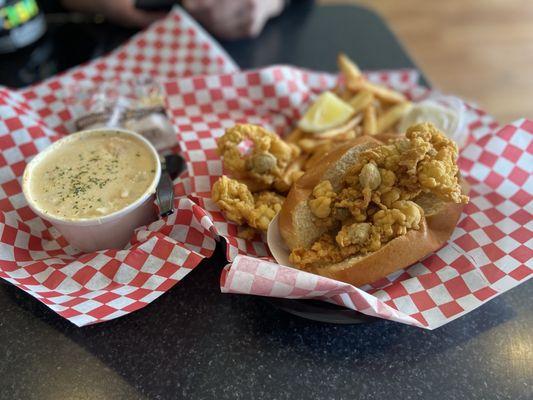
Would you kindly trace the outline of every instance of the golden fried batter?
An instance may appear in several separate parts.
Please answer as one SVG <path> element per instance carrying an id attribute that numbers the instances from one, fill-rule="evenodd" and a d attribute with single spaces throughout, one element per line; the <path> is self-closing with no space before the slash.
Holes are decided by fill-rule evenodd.
<path id="1" fill-rule="evenodd" d="M 246 220 L 245 216 L 254 206 L 254 200 L 253 196 L 245 184 L 238 182 L 237 180 L 231 179 L 225 176 L 221 176 L 213 186 L 212 193 L 212 199 L 220 208 L 225 214 L 228 219 L 242 225 Z"/>
<path id="2" fill-rule="evenodd" d="M 281 207 L 285 199 L 284 197 L 274 192 L 268 191 L 265 191 L 254 194 L 254 198 L 255 202 L 254 207 L 248 214 L 247 219 L 248 224 L 253 227 L 266 232 L 271 221 L 281 209 Z"/>
<path id="3" fill-rule="evenodd" d="M 279 194 L 269 191 L 263 191 L 258 193 L 252 194 L 246 185 L 234 179 L 229 178 L 225 176 L 221 176 L 213 186 L 212 197 L 213 200 L 225 214 L 228 219 L 240 225 L 247 224 L 251 227 L 264 231 L 266 231 L 270 222 L 279 211 L 285 198 Z M 246 232 L 246 236 L 250 236 L 250 232 Z"/>
<path id="4" fill-rule="evenodd" d="M 334 191 L 329 181 L 323 181 L 315 187 L 308 203 L 311 211 L 321 222 L 333 227 L 331 231 L 325 234 L 308 249 L 300 248 L 294 249 L 290 257 L 292 263 L 300 268 L 304 268 L 339 262 L 351 256 L 362 255 L 378 250 L 384 244 L 397 237 L 405 234 L 411 229 L 420 229 L 422 219 L 424 215 L 423 209 L 414 201 L 419 194 L 431 193 L 443 200 L 458 203 L 468 202 L 468 197 L 463 195 L 460 188 L 457 163 L 457 149 L 456 144 L 430 124 L 418 124 L 408 129 L 405 138 L 397 139 L 388 144 L 375 147 L 361 153 L 356 164 L 349 169 L 344 178 L 344 186 L 337 195 Z M 344 216 L 339 227 L 339 214 Z"/>
<path id="5" fill-rule="evenodd" d="M 401 199 L 413 198 L 422 192 L 431 192 L 443 200 L 464 203 L 469 199 L 461 193 L 461 189 L 458 182 L 457 147 L 455 143 L 435 128 L 432 124 L 424 123 L 412 126 L 407 130 L 405 138 L 397 139 L 390 144 L 376 147 L 366 151 L 359 156 L 359 162 L 348 171 L 345 178 L 346 182 L 351 185 L 362 179 L 361 174 L 370 161 L 379 168 L 382 181 L 386 173 L 385 182 L 381 183 L 378 191 L 381 195 L 395 188 L 400 190 L 399 194 Z"/>
<path id="6" fill-rule="evenodd" d="M 423 214 L 422 208 L 412 201 L 403 200 L 394 203 L 390 209 L 379 210 L 365 222 L 347 222 L 351 219 L 346 220 L 344 224 L 337 234 L 330 232 L 323 235 L 309 248 L 295 248 L 290 255 L 290 261 L 295 265 L 305 269 L 311 266 L 318 266 L 331 263 L 337 263 L 351 256 L 364 255 L 377 250 L 384 244 L 397 237 L 406 233 L 408 229 L 419 229 Z"/>
<path id="7" fill-rule="evenodd" d="M 285 171 L 292 160 L 299 155 L 299 147 L 286 143 L 277 135 L 259 126 L 248 124 L 239 124 L 227 129 L 225 133 L 217 142 L 219 154 L 223 157 L 223 166 L 233 177 L 246 182 L 252 191 L 264 190 L 274 186 L 285 187 L 287 183 L 282 180 L 286 180 Z M 248 152 L 241 148 L 240 144 L 247 144 L 251 145 Z"/>
<path id="8" fill-rule="evenodd" d="M 309 206 L 312 212 L 319 218 L 325 218 L 329 216 L 331 212 L 331 205 L 336 196 L 336 194 L 333 190 L 331 183 L 327 179 L 317 185 L 313 190 L 313 198 L 309 200 Z"/>

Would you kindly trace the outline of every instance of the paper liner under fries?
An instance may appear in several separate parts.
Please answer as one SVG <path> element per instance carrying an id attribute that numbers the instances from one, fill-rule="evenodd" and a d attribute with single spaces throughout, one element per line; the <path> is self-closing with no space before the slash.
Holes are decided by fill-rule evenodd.
<path id="1" fill-rule="evenodd" d="M 64 96 L 67 88 L 74 86 L 90 90 L 101 82 L 134 81 L 148 76 L 158 80 L 196 74 L 223 73 L 237 70 L 235 64 L 215 42 L 181 9 L 176 9 L 164 19 L 154 24 L 108 55 L 26 89 L 13 91 L 0 87 L 0 277 L 35 297 L 63 317 L 79 326 L 105 321 L 127 314 L 145 306 L 175 285 L 205 257 L 212 255 L 216 242 L 205 222 L 206 214 L 189 198 L 175 199 L 175 214 L 137 230 L 124 250 L 106 250 L 88 254 L 81 254 L 69 245 L 57 231 L 30 210 L 21 191 L 20 181 L 26 164 L 33 156 L 69 131 L 68 124 L 74 121 Z"/>
<path id="2" fill-rule="evenodd" d="M 225 269 L 221 278 L 221 290 L 225 292 L 289 298 L 310 298 L 323 300 L 357 310 L 366 314 L 430 329 L 438 327 L 464 314 L 531 277 L 532 215 L 533 121 L 521 120 L 500 129 L 492 117 L 472 106 L 464 103 L 468 144 L 461 152 L 459 163 L 462 174 L 471 186 L 469 202 L 450 240 L 443 248 L 412 266 L 371 285 L 360 288 L 275 263 L 269 253 L 265 236 L 246 241 L 237 237 L 237 226 L 227 221 L 216 205 L 210 199 L 212 185 L 223 172 L 220 158 L 216 151 L 216 139 L 228 128 L 239 122 L 259 124 L 283 134 L 288 132 L 320 92 L 336 84 L 336 76 L 281 66 L 247 72 L 186 79 L 165 84 L 168 111 L 181 139 L 181 149 L 187 160 L 188 169 L 186 178 L 177 182 L 176 193 L 193 201 L 205 214 L 202 222 L 207 230 L 226 239 L 227 257 L 231 262 Z M 369 80 L 387 85 L 402 92 L 414 102 L 438 94 L 417 86 L 418 75 L 412 71 L 383 71 L 368 74 Z"/>

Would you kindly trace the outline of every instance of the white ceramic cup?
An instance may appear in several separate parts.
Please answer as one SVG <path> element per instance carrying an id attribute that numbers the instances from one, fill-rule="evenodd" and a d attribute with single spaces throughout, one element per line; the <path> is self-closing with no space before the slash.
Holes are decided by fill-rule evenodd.
<path id="1" fill-rule="evenodd" d="M 142 136 L 134 132 L 122 129 L 112 128 L 99 128 L 74 133 L 55 142 L 32 159 L 25 169 L 22 181 L 23 192 L 29 206 L 37 215 L 51 223 L 65 238 L 71 245 L 84 252 L 89 252 L 111 248 L 123 248 L 128 242 L 135 228 L 153 222 L 156 217 L 154 203 L 156 190 L 161 174 L 161 167 L 158 154 L 153 145 Z M 67 140 L 75 140 L 77 136 L 97 134 L 102 132 L 129 135 L 134 137 L 150 150 L 154 158 L 155 175 L 153 180 L 142 196 L 132 203 L 119 210 L 104 216 L 77 220 L 52 216 L 47 213 L 35 202 L 31 194 L 30 184 L 34 167 L 49 154 L 57 149 Z"/>

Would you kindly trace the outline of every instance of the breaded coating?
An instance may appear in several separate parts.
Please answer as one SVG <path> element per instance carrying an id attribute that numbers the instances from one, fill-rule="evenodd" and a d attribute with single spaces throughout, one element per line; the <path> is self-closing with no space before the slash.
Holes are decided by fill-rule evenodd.
<path id="1" fill-rule="evenodd" d="M 281 207 L 285 199 L 286 198 L 274 192 L 268 191 L 265 191 L 254 194 L 254 198 L 255 202 L 254 207 L 249 213 L 247 220 L 248 224 L 253 227 L 266 232 L 271 221 L 281 209 Z"/>
<path id="2" fill-rule="evenodd" d="M 405 234 L 412 229 L 420 229 L 424 211 L 416 202 L 416 197 L 425 193 L 430 193 L 445 201 L 465 204 L 469 198 L 461 193 L 457 160 L 457 146 L 430 123 L 416 125 L 408 129 L 405 138 L 397 139 L 388 144 L 375 147 L 361 153 L 356 164 L 349 169 L 344 178 L 344 186 L 337 195 L 332 191 L 330 182 L 324 181 L 316 186 L 308 202 L 311 211 L 320 222 L 333 228 L 312 245 L 310 249 L 298 248 L 293 250 L 290 257 L 292 264 L 304 269 L 341 261 L 348 257 L 366 254 L 377 250 L 392 239 Z M 344 216 L 339 227 L 338 215 Z"/>
<path id="3" fill-rule="evenodd" d="M 313 198 L 309 202 L 309 206 L 311 210 L 317 217 L 321 218 L 325 218 L 329 216 L 331 212 L 331 205 L 336 196 L 336 194 L 333 190 L 331 183 L 327 179 L 317 185 L 313 190 Z"/>
<path id="4" fill-rule="evenodd" d="M 229 178 L 225 176 L 221 176 L 213 186 L 212 191 L 212 199 L 220 208 L 225 214 L 228 219 L 239 224 L 243 224 L 246 220 L 245 214 L 247 216 L 248 211 L 254 207 L 254 200 L 253 196 L 245 184 L 241 183 L 236 180 Z"/>
<path id="5" fill-rule="evenodd" d="M 285 198 L 279 194 L 269 191 L 263 191 L 258 193 L 252 194 L 246 185 L 234 179 L 229 178 L 225 176 L 221 176 L 213 186 L 212 197 L 213 201 L 218 205 L 228 219 L 240 225 L 246 224 L 251 227 L 259 230 L 266 231 L 270 222 L 280 210 Z M 250 232 L 246 232 L 246 236 L 250 237 Z"/>
<path id="6" fill-rule="evenodd" d="M 336 235 L 331 231 L 323 235 L 309 248 L 295 248 L 290 255 L 290 262 L 303 269 L 320 266 L 326 264 L 339 262 L 351 256 L 364 255 L 376 251 L 383 245 L 393 239 L 406 233 L 410 229 L 419 229 L 423 214 L 422 208 L 412 201 L 398 201 L 393 204 L 392 208 L 377 211 L 367 222 L 346 222 Z"/>
<path id="7" fill-rule="evenodd" d="M 459 170 L 457 164 L 458 151 L 456 144 L 437 129 L 431 123 L 422 123 L 412 126 L 407 130 L 405 138 L 397 139 L 390 144 L 376 147 L 362 153 L 357 164 L 353 166 L 347 173 L 345 179 L 348 184 L 352 184 L 361 179 L 361 173 L 370 161 L 379 168 L 381 176 L 387 174 L 386 182 L 382 182 L 378 190 L 382 195 L 394 187 L 400 189 L 400 199 L 412 198 L 423 192 L 431 192 L 443 200 L 464 203 L 468 201 L 467 196 L 462 195 L 459 183 Z"/>
<path id="8" fill-rule="evenodd" d="M 267 189 L 273 186 L 285 187 L 287 183 L 282 180 L 286 178 L 284 173 L 292 160 L 300 154 L 297 146 L 285 142 L 278 135 L 259 126 L 248 124 L 239 124 L 227 129 L 225 133 L 217 142 L 218 150 L 223 159 L 224 168 L 235 178 L 246 182 L 252 191 L 257 191 Z"/>

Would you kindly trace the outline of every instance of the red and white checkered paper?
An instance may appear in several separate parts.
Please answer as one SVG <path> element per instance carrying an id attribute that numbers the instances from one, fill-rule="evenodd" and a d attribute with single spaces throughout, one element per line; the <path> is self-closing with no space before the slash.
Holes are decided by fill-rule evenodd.
<path id="1" fill-rule="evenodd" d="M 461 153 L 460 164 L 463 175 L 471 185 L 470 200 L 451 239 L 442 249 L 418 263 L 387 278 L 362 288 L 276 264 L 269 254 L 264 236 L 248 242 L 237 237 L 237 225 L 227 222 L 217 207 L 210 199 L 210 189 L 222 172 L 221 160 L 216 153 L 216 139 L 228 128 L 239 122 L 259 124 L 275 130 L 282 135 L 287 133 L 309 105 L 316 94 L 336 83 L 336 76 L 276 65 L 262 70 L 187 79 L 165 84 L 167 107 L 181 140 L 180 145 L 188 163 L 188 173 L 177 183 L 176 192 L 197 204 L 199 210 L 204 210 L 203 225 L 208 231 L 225 238 L 228 244 L 227 256 L 232 262 L 225 269 L 221 278 L 222 292 L 289 298 L 318 299 L 344 306 L 370 315 L 429 329 L 438 327 L 464 314 L 531 277 L 532 214 L 533 122 L 522 120 L 500 129 L 490 116 L 470 105 L 466 105 L 466 121 L 470 136 L 469 144 Z M 417 86 L 418 76 L 415 71 L 383 71 L 368 74 L 370 80 L 388 85 L 404 93 L 413 100 L 419 100 L 429 95 L 429 91 Z"/>
<path id="2" fill-rule="evenodd" d="M 81 254 L 67 243 L 57 230 L 35 215 L 27 205 L 21 190 L 20 181 L 26 164 L 34 155 L 68 132 L 67 124 L 71 122 L 72 116 L 61 95 L 70 86 L 83 82 L 86 88 L 103 82 L 135 80 L 149 76 L 159 81 L 180 76 L 230 72 L 237 69 L 236 65 L 198 25 L 180 9 L 176 9 L 164 19 L 156 23 L 107 56 L 94 61 L 24 90 L 16 91 L 0 88 L 0 276 L 33 296 L 70 321 L 79 326 L 112 319 L 143 307 L 176 284 L 205 257 L 211 255 L 215 245 L 214 236 L 202 226 L 205 213 L 189 199 L 176 199 L 176 206 L 178 211 L 169 217 L 137 230 L 128 247 L 123 250 L 109 250 L 88 254 Z"/>
<path id="3" fill-rule="evenodd" d="M 175 78 L 195 75 L 214 74 L 237 71 L 238 67 L 217 42 L 182 9 L 177 6 L 165 18 L 155 23 L 106 56 L 96 59 L 67 71 L 26 89 L 20 91 L 26 103 L 41 121 L 56 132 L 64 134 L 68 133 L 73 119 L 65 98 L 80 90 L 87 89 L 111 82 L 130 82 L 152 78 L 159 82 Z"/>

